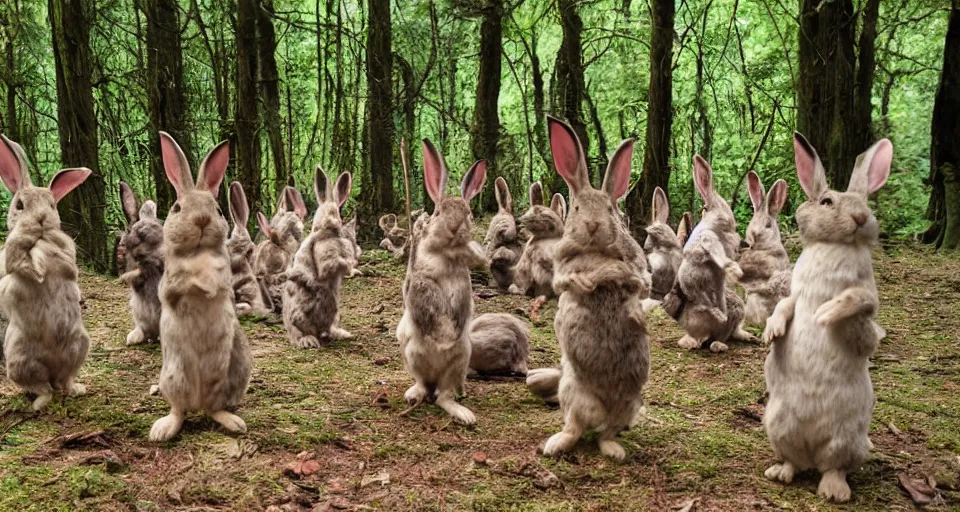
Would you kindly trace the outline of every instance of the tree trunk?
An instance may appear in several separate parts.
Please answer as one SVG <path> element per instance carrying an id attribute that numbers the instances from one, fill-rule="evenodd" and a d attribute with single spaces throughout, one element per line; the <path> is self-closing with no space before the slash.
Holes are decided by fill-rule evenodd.
<path id="1" fill-rule="evenodd" d="M 394 134 L 395 130 L 393 118 L 391 4 L 390 0 L 368 0 L 367 53 L 366 57 L 367 95 L 367 125 L 366 129 L 368 160 L 363 170 L 360 197 L 360 223 L 367 237 L 372 236 L 379 214 L 394 211 L 394 182 L 393 178 Z"/>
<path id="2" fill-rule="evenodd" d="M 859 51 L 857 69 L 855 100 L 855 107 L 858 151 L 866 150 L 872 143 L 874 138 L 874 131 L 872 125 L 872 98 L 873 86 L 876 68 L 876 42 L 880 0 L 867 0 L 862 16 L 862 26 L 858 46 Z"/>
<path id="3" fill-rule="evenodd" d="M 583 23 L 579 13 L 580 0 L 556 0 L 562 28 L 562 38 L 556 61 L 555 109 L 559 111 L 574 130 L 583 146 L 584 154 L 588 162 L 588 172 L 592 182 L 596 181 L 594 167 L 590 165 L 589 152 L 590 141 L 581 109 L 585 87 L 582 53 L 582 37 Z M 565 190 L 565 185 L 555 172 L 549 172 L 544 176 L 547 187 L 551 193 Z"/>
<path id="4" fill-rule="evenodd" d="M 498 112 L 498 104 L 501 85 L 503 0 L 489 0 L 482 10 L 482 20 L 480 34 L 479 66 L 471 140 L 473 156 L 476 160 L 487 159 L 488 181 L 491 182 L 501 175 L 497 160 L 500 123 Z M 495 194 L 483 194 L 483 209 L 488 212 L 497 212 L 497 204 Z"/>
<path id="5" fill-rule="evenodd" d="M 257 86 L 257 39 L 256 35 L 258 12 L 258 0 L 238 0 L 236 40 L 237 65 L 236 72 L 236 111 L 235 115 L 236 141 L 237 179 L 243 184 L 252 212 L 261 209 L 261 188 L 260 157 Z"/>
<path id="6" fill-rule="evenodd" d="M 954 0 L 949 18 L 941 77 L 933 108 L 931 154 L 931 172 L 929 180 L 932 188 L 927 214 L 933 225 L 928 232 L 927 240 L 934 242 L 940 251 L 954 251 L 960 248 L 960 147 L 957 143 L 960 138 L 960 0 Z"/>
<path id="7" fill-rule="evenodd" d="M 7 25 L 4 30 L 6 37 L 4 48 L 5 58 L 5 65 L 4 82 L 6 86 L 6 101 L 5 106 L 6 114 L 2 122 L 3 133 L 12 140 L 16 141 L 20 141 L 19 126 L 16 104 L 17 91 L 20 86 L 16 63 L 16 56 L 14 48 L 14 44 L 16 36 L 15 30 L 11 25 L 16 22 L 9 20 L 5 20 Z"/>
<path id="8" fill-rule="evenodd" d="M 266 128 L 274 169 L 274 189 L 278 198 L 281 190 L 287 185 L 288 180 L 284 146 L 281 126 L 279 78 L 276 59 L 276 37 L 272 18 L 274 10 L 273 0 L 260 0 L 260 4 L 257 14 L 258 54 L 259 58 L 260 90 L 262 100 L 264 123 Z"/>
<path id="9" fill-rule="evenodd" d="M 49 0 L 48 11 L 52 35 L 58 102 L 58 127 L 62 162 L 65 167 L 88 167 L 95 173 L 73 192 L 60 201 L 58 206 L 64 230 L 76 240 L 79 260 L 91 265 L 97 272 L 108 272 L 111 264 L 107 246 L 107 232 L 104 216 L 105 203 L 104 182 L 99 172 L 98 129 L 95 113 L 91 74 L 95 66 L 89 44 L 92 3 L 81 0 Z"/>
<path id="10" fill-rule="evenodd" d="M 647 124 L 645 140 L 643 168 L 639 183 L 631 190 L 626 199 L 626 208 L 633 229 L 637 232 L 648 223 L 651 203 L 655 188 L 659 186 L 669 195 L 670 161 L 670 151 L 672 120 L 672 48 L 674 36 L 674 26 L 675 8 L 673 0 L 652 0 L 650 17 L 652 21 L 650 53 L 650 80 L 648 90 Z"/>
<path id="11" fill-rule="evenodd" d="M 855 136 L 859 131 L 855 109 L 854 86 L 856 82 L 854 46 L 856 19 L 852 0 L 839 0 L 828 2 L 817 0 L 801 0 L 799 44 L 800 77 L 798 84 L 798 127 L 818 151 L 825 165 L 828 181 L 832 188 L 846 189 L 857 156 L 863 149 Z"/>
<path id="12" fill-rule="evenodd" d="M 538 151 L 548 170 L 552 167 L 552 156 L 547 138 L 547 132 L 545 124 L 545 98 L 543 74 L 537 52 L 537 38 L 534 26 L 531 30 L 531 48 L 530 53 L 534 103 L 534 131 L 536 139 L 536 144 Z M 547 175 L 555 174 L 551 171 L 547 171 Z"/>
<path id="13" fill-rule="evenodd" d="M 150 119 L 149 138 L 152 151 L 150 167 L 154 183 L 159 214 L 161 219 L 175 200 L 175 193 L 166 176 L 160 151 L 159 131 L 166 131 L 172 135 L 189 158 L 191 154 L 189 132 L 186 125 L 186 105 L 184 95 L 182 52 L 180 34 L 179 9 L 177 0 L 147 0 L 145 14 L 147 22 L 146 34 L 147 42 L 147 81 L 148 111 Z"/>

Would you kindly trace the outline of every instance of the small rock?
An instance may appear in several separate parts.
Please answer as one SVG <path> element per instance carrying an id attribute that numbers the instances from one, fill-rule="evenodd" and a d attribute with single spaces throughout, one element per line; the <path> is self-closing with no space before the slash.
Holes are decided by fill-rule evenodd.
<path id="1" fill-rule="evenodd" d="M 383 366 L 391 362 L 392 358 L 388 356 L 380 356 L 373 360 L 375 365 L 379 366 Z"/>

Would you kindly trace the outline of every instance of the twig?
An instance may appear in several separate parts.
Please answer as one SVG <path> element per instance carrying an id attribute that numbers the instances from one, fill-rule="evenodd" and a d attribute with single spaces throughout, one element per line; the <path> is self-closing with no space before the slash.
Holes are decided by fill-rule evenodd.
<path id="1" fill-rule="evenodd" d="M 738 193 L 749 171 L 753 170 L 765 145 L 772 130 L 775 119 L 775 115 L 771 112 L 771 117 L 761 140 L 750 162 L 745 171 L 740 177 L 736 186 L 734 189 L 731 201 L 731 210 L 736 211 L 736 209 L 738 198 Z M 774 110 L 778 107 L 778 103 L 775 103 Z"/>
<path id="2" fill-rule="evenodd" d="M 409 156 L 408 158 L 407 146 L 405 138 L 402 138 L 400 150 L 402 163 L 405 192 L 405 202 L 406 214 L 408 221 L 408 229 L 412 230 L 413 224 L 411 210 L 410 181 Z"/>

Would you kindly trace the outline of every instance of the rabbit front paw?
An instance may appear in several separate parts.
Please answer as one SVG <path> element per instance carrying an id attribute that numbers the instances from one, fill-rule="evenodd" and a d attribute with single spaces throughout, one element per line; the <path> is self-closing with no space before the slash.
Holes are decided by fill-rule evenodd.
<path id="1" fill-rule="evenodd" d="M 784 315 L 775 313 L 768 318 L 764 331 L 762 335 L 762 340 L 764 344 L 768 344 L 779 338 L 785 334 L 787 326 L 787 321 Z"/>

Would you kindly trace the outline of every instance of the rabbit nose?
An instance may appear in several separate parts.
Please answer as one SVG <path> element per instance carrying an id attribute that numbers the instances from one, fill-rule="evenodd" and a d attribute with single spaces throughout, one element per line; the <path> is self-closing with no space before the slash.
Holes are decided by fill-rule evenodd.
<path id="1" fill-rule="evenodd" d="M 600 223 L 596 221 L 587 221 L 585 225 L 588 231 L 591 235 L 595 233 L 598 230 Z"/>
<path id="2" fill-rule="evenodd" d="M 852 217 L 855 222 L 858 226 L 863 226 L 867 220 L 867 216 L 866 214 L 861 212 L 861 213 L 852 214 Z"/>
<path id="3" fill-rule="evenodd" d="M 210 217 L 206 215 L 195 217 L 194 222 L 198 228 L 202 229 L 210 224 Z"/>

